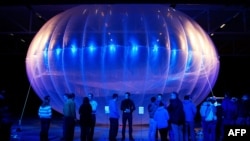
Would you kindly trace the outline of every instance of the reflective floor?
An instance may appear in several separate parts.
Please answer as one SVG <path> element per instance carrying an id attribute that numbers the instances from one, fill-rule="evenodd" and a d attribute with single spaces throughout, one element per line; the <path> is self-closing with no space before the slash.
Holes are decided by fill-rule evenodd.
<path id="1" fill-rule="evenodd" d="M 39 141 L 40 123 L 38 119 L 26 119 L 21 122 L 21 124 L 14 124 L 12 127 L 11 141 Z M 51 125 L 49 132 L 49 140 L 52 141 L 60 141 L 60 140 L 62 136 L 62 120 L 52 120 Z M 133 134 L 135 141 L 148 141 L 148 126 L 146 125 L 137 125 L 133 127 Z M 108 137 L 109 125 L 96 125 L 94 137 L 94 141 L 108 141 Z M 74 141 L 80 141 L 80 127 L 77 125 L 75 128 Z M 196 128 L 197 134 L 197 141 L 202 141 L 202 135 L 200 131 L 200 128 Z M 121 139 L 121 127 L 120 125 L 117 140 L 118 141 L 122 140 Z M 128 141 L 129 139 L 125 140 Z"/>

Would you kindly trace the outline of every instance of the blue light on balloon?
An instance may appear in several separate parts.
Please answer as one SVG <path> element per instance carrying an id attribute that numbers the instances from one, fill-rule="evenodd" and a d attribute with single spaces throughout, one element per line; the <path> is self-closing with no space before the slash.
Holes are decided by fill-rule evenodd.
<path id="1" fill-rule="evenodd" d="M 153 50 L 153 52 L 157 53 L 158 51 L 158 46 L 156 45 L 154 45 Z"/>
<path id="2" fill-rule="evenodd" d="M 132 45 L 131 52 L 132 57 L 133 56 L 137 54 L 138 52 L 138 46 L 136 45 Z"/>
<path id="3" fill-rule="evenodd" d="M 79 49 L 74 45 L 72 45 L 71 48 L 72 55 L 75 55 L 77 53 L 77 49 Z"/>
<path id="4" fill-rule="evenodd" d="M 88 48 L 90 54 L 91 54 L 95 53 L 93 52 L 96 51 L 96 47 L 94 45 L 90 45 Z"/>
<path id="5" fill-rule="evenodd" d="M 109 45 L 109 49 L 110 53 L 114 53 L 116 50 L 115 46 L 116 45 L 113 44 Z"/>
<path id="6" fill-rule="evenodd" d="M 56 55 L 59 56 L 60 55 L 62 50 L 59 48 L 57 48 L 56 51 Z"/>
<path id="7" fill-rule="evenodd" d="M 136 101 L 136 106 L 142 106 L 146 107 L 150 101 L 150 97 L 159 93 L 162 93 L 166 102 L 168 102 L 169 94 L 173 91 L 178 92 L 181 100 L 185 94 L 190 94 L 197 105 L 204 100 L 211 91 L 216 81 L 219 70 L 219 61 L 216 49 L 210 38 L 207 34 L 195 21 L 185 14 L 168 6 L 147 4 L 127 4 L 103 5 L 80 5 L 65 11 L 53 17 L 43 25 L 32 41 L 29 47 L 26 58 L 26 70 L 31 85 L 37 95 L 42 98 L 46 95 L 50 95 L 52 108 L 61 113 L 63 108 L 63 94 L 67 92 L 73 92 L 77 95 L 75 99 L 77 108 L 82 104 L 82 99 L 87 93 L 92 92 L 99 103 L 97 111 L 97 117 L 105 117 L 104 108 L 115 91 L 122 97 L 124 93 L 128 91 L 132 93 L 131 98 Z M 141 121 L 148 121 L 148 116 L 143 116 L 143 119 L 136 114 L 134 118 L 134 123 L 140 123 Z M 97 118 L 97 122 L 102 123 L 107 121 Z"/>

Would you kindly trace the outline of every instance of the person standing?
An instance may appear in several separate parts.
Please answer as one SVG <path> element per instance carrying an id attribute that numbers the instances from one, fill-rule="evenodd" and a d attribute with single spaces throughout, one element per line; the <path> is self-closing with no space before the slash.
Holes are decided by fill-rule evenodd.
<path id="1" fill-rule="evenodd" d="M 154 115 L 156 110 L 157 110 L 158 107 L 156 103 L 156 99 L 155 97 L 151 97 L 150 101 L 151 101 L 148 105 L 147 110 L 148 108 L 149 118 L 150 118 L 149 123 L 149 132 L 148 136 L 150 141 L 154 141 L 156 140 L 155 136 L 156 132 L 156 123 L 154 119 Z"/>
<path id="2" fill-rule="evenodd" d="M 75 95 L 76 94 L 72 93 L 67 94 L 69 93 L 65 94 L 66 101 L 65 101 L 63 109 L 64 121 L 64 125 L 63 130 L 64 130 L 63 132 L 64 136 L 63 140 L 68 141 L 73 141 L 74 137 L 74 132 L 76 120 L 76 105 L 74 100 L 75 96 Z"/>
<path id="3" fill-rule="evenodd" d="M 250 107 L 249 109 L 250 105 L 249 94 L 243 94 L 241 98 L 238 103 L 238 111 L 237 116 L 236 125 L 240 126 L 244 125 L 243 126 L 245 125 L 250 126 L 249 122 L 248 124 L 248 119 L 250 116 Z"/>
<path id="4" fill-rule="evenodd" d="M 92 123 L 92 108 L 90 104 L 89 99 L 88 97 L 84 97 L 83 100 L 82 104 L 80 106 L 79 110 L 80 120 L 79 122 L 81 130 L 81 137 L 80 135 L 81 141 L 88 141 L 90 137 L 90 130 Z"/>
<path id="5" fill-rule="evenodd" d="M 38 111 L 39 119 L 40 117 L 41 126 L 40 137 L 40 141 L 49 141 L 48 136 L 48 134 L 50 126 L 52 114 L 52 109 L 50 105 L 50 96 L 45 96 L 43 102 L 40 106 Z"/>
<path id="6" fill-rule="evenodd" d="M 160 101 L 159 106 L 155 112 L 154 117 L 154 121 L 155 121 L 160 134 L 161 141 L 167 141 L 168 139 L 167 140 L 168 130 L 168 125 L 169 115 L 167 109 L 166 109 L 164 104 L 161 102 Z"/>
<path id="7" fill-rule="evenodd" d="M 195 141 L 195 118 L 197 111 L 196 105 L 193 102 L 190 96 L 191 95 L 186 95 L 184 96 L 183 105 L 185 116 L 184 133 L 184 141 Z"/>
<path id="8" fill-rule="evenodd" d="M 170 136 L 170 140 L 173 141 L 183 141 L 183 126 L 185 122 L 185 115 L 184 113 L 182 101 L 179 99 L 178 94 L 177 92 L 172 92 L 170 95 L 170 102 L 167 108 L 170 117 L 169 122 L 171 127 L 170 128 L 170 132 L 171 132 Z"/>
<path id="9" fill-rule="evenodd" d="M 130 99 L 130 94 L 131 96 L 130 92 L 126 92 L 125 94 L 125 98 L 126 99 L 122 100 L 120 108 L 122 112 L 122 140 L 125 140 L 126 123 L 128 120 L 129 132 L 129 139 L 132 141 L 134 140 L 132 133 L 133 132 L 132 123 L 133 118 L 132 117 L 133 111 L 135 110 L 135 106 L 134 102 Z"/>
<path id="10" fill-rule="evenodd" d="M 119 95 L 115 93 L 112 95 L 112 99 L 109 102 L 109 118 L 110 122 L 109 137 L 109 141 L 116 141 L 117 133 L 118 135 L 119 121 L 120 115 L 118 106 L 117 102 L 118 96 Z"/>
<path id="11" fill-rule="evenodd" d="M 165 103 L 163 102 L 163 94 L 162 93 L 158 93 L 156 98 L 156 104 L 158 108 L 160 103 L 162 102 L 162 103 Z M 159 133 L 159 131 L 158 128 L 156 127 L 155 138 L 156 138 L 156 140 L 158 140 L 158 133 Z M 165 106 L 167 106 L 165 105 Z M 166 107 L 165 108 L 166 108 Z"/>
<path id="12" fill-rule="evenodd" d="M 224 132 L 225 126 L 234 126 L 236 122 L 237 118 L 238 107 L 238 103 L 236 98 L 231 96 L 232 95 L 228 92 L 225 92 L 224 95 L 224 99 L 222 101 L 221 105 L 222 109 L 221 112 L 222 118 L 222 122 L 219 127 L 220 129 L 220 134 L 219 136 L 221 141 L 225 140 L 224 139 Z"/>
<path id="13" fill-rule="evenodd" d="M 89 93 L 88 96 L 92 109 L 92 122 L 90 123 L 92 123 L 90 128 L 90 132 L 89 141 L 93 141 L 94 131 L 96 123 L 96 112 L 98 104 L 93 98 L 93 93 Z"/>
<path id="14" fill-rule="evenodd" d="M 216 141 L 216 132 L 217 118 L 216 114 L 217 110 L 214 104 L 215 103 L 215 99 L 211 97 L 209 97 L 201 104 L 200 113 L 202 120 L 202 125 L 203 135 L 204 141 Z"/>

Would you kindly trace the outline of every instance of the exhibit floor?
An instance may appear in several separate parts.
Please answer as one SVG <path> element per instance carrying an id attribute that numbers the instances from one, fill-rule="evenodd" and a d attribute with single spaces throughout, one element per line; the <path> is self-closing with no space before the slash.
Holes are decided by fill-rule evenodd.
<path id="1" fill-rule="evenodd" d="M 25 119 L 20 123 L 14 123 L 12 127 L 11 141 L 39 141 L 40 123 L 39 119 Z M 51 124 L 49 132 L 49 140 L 52 141 L 60 141 L 60 140 L 62 136 L 62 119 L 53 119 L 51 123 Z M 135 141 L 148 141 L 148 125 L 137 125 L 133 126 L 133 134 Z M 108 141 L 108 137 L 109 125 L 101 125 L 97 124 L 95 129 L 94 140 L 95 141 Z M 80 128 L 78 124 L 75 128 L 74 137 L 74 141 L 80 141 Z M 202 141 L 202 137 L 200 134 L 200 128 L 196 128 L 197 134 L 197 141 Z M 117 139 L 117 141 L 121 141 L 121 128 L 122 126 L 120 124 Z M 126 137 L 128 138 L 128 132 L 127 130 Z M 125 139 L 127 140 L 125 141 L 129 141 L 129 139 Z"/>

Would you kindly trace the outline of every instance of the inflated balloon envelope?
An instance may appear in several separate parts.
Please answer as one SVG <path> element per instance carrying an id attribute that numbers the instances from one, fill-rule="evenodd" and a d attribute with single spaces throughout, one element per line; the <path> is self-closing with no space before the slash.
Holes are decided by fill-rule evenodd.
<path id="1" fill-rule="evenodd" d="M 213 43 L 207 34 L 195 21 L 185 14 L 172 8 L 161 5 L 133 4 L 95 5 L 80 5 L 63 12 L 53 17 L 43 25 L 32 41 L 28 50 L 26 58 L 26 68 L 28 77 L 31 85 L 37 95 L 42 98 L 46 95 L 50 95 L 52 108 L 61 113 L 63 108 L 63 95 L 67 92 L 74 92 L 76 96 L 75 100 L 78 109 L 82 102 L 82 98 L 87 95 L 91 91 L 99 104 L 97 111 L 97 123 L 108 123 L 108 115 L 105 112 L 105 107 L 114 92 L 119 93 L 119 101 L 123 99 L 124 93 L 128 91 L 132 93 L 131 97 L 135 102 L 137 108 L 134 115 L 134 124 L 143 122 L 147 123 L 148 116 L 141 116 L 138 111 L 138 107 L 146 107 L 150 101 L 150 97 L 162 92 L 164 101 L 168 102 L 168 94 L 174 91 L 178 92 L 181 99 L 187 94 L 191 95 L 194 102 L 198 105 L 211 91 L 216 81 L 219 70 L 219 62 L 217 53 Z M 107 119 L 99 118 L 105 116 Z"/>

